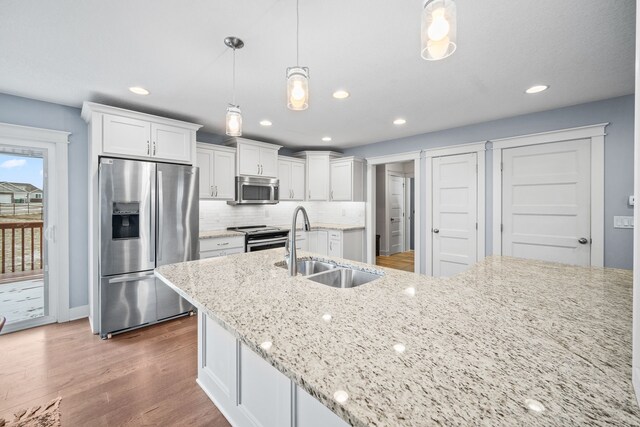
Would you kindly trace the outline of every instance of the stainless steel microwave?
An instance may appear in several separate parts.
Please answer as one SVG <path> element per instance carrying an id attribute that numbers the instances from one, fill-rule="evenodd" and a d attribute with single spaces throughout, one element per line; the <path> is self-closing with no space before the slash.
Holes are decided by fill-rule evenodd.
<path id="1" fill-rule="evenodd" d="M 268 178 L 244 176 L 237 176 L 235 180 L 236 185 L 235 190 L 235 200 L 226 202 L 232 205 L 270 204 L 277 204 L 279 201 L 279 180 L 276 178 Z"/>

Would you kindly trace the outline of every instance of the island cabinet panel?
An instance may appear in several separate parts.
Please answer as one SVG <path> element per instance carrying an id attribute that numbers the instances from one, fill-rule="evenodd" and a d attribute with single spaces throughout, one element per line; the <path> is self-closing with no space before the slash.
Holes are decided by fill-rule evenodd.
<path id="1" fill-rule="evenodd" d="M 240 348 L 240 362 L 241 370 L 239 392 L 239 408 L 255 426 L 264 427 L 291 427 L 292 401 L 292 389 L 291 382 L 288 378 L 243 344 Z"/>
<path id="2" fill-rule="evenodd" d="M 295 399 L 296 404 L 295 419 L 295 427 L 348 427 L 349 425 L 316 399 L 300 387 L 296 386 L 295 391 L 296 394 Z"/>
<path id="3" fill-rule="evenodd" d="M 205 328 L 207 338 L 203 346 L 202 365 L 203 374 L 207 376 L 214 384 L 221 394 L 235 403 L 237 390 L 236 387 L 237 383 L 236 372 L 237 374 L 236 357 L 237 352 L 236 345 L 236 339 L 231 334 L 209 318 L 204 315 L 204 322 L 201 327 Z"/>

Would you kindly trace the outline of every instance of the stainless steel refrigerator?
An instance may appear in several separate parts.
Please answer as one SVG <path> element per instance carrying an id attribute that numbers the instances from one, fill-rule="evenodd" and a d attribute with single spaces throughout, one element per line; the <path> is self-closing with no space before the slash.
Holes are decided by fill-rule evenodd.
<path id="1" fill-rule="evenodd" d="M 100 211 L 100 287 L 99 291 L 100 307 L 100 335 L 105 338 L 117 333 L 169 319 L 192 312 L 194 307 L 165 284 L 154 277 L 153 271 L 157 266 L 198 259 L 199 246 L 199 224 L 198 169 L 190 166 L 107 158 L 101 158 L 99 171 Z"/>

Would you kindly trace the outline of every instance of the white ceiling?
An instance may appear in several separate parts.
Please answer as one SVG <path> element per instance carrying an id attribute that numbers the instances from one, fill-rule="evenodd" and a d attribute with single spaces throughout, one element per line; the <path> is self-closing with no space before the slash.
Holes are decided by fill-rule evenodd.
<path id="1" fill-rule="evenodd" d="M 423 0 L 300 0 L 300 65 L 310 67 L 310 108 L 303 112 L 290 112 L 285 105 L 285 67 L 295 65 L 295 0 L 147 0 L 125 1 L 83 0 L 4 0 L 0 2 L 0 91 L 77 107 L 86 99 L 202 123 L 206 131 L 224 134 L 224 112 L 231 99 L 232 52 L 223 45 L 224 36 L 235 35 L 245 40 L 245 48 L 237 52 L 237 100 L 243 111 L 245 136 L 280 142 L 289 147 L 348 147 L 633 93 L 634 91 L 634 0 L 458 0 L 458 51 L 448 59 L 431 63 L 420 58 L 420 14 Z M 522 93 L 528 86 L 540 83 L 551 85 L 550 90 L 533 96 Z M 335 101 L 330 94 L 340 87 L 352 92 L 350 99 Z M 137 84 L 152 91 L 148 97 L 135 96 L 126 89 Z M 392 125 L 392 119 L 402 116 L 408 120 L 402 128 Z M 271 128 L 262 128 L 257 122 L 265 118 L 274 122 Z M 334 138 L 330 144 L 320 141 L 326 134 Z"/>

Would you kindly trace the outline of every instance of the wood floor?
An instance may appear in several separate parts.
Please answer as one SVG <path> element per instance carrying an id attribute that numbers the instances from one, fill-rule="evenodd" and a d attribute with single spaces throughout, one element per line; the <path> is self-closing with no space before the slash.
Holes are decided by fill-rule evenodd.
<path id="1" fill-rule="evenodd" d="M 414 272 L 414 251 L 408 251 L 395 254 L 388 256 L 376 256 L 376 265 L 384 267 L 407 271 Z"/>
<path id="2" fill-rule="evenodd" d="M 197 371 L 197 317 L 189 317 L 175 320 L 114 337 L 110 340 L 104 341 L 91 334 L 87 319 L 67 323 L 50 325 L 0 336 L 0 417 L 13 419 L 12 413 L 20 409 L 44 403 L 61 395 L 62 426 L 132 426 L 151 425 L 230 426 L 226 420 L 195 382 Z"/>

